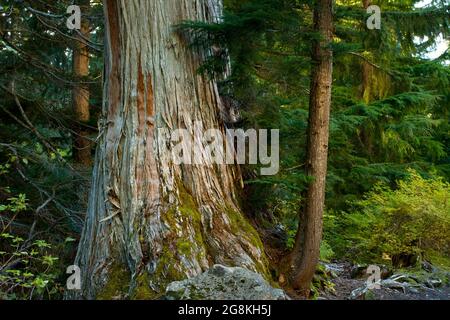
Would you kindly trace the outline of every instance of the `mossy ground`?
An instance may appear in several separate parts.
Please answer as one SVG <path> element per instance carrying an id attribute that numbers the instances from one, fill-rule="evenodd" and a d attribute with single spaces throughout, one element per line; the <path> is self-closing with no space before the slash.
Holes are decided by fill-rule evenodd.
<path id="1" fill-rule="evenodd" d="M 115 263 L 110 267 L 110 271 L 108 275 L 108 279 L 106 285 L 102 289 L 97 295 L 97 300 L 118 300 L 126 298 L 127 293 L 129 290 L 131 277 L 130 273 L 125 266 L 118 264 L 120 263 Z"/>

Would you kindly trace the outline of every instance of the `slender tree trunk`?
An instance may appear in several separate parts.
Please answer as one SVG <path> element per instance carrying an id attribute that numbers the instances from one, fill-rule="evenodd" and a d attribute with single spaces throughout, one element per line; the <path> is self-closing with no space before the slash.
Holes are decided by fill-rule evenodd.
<path id="1" fill-rule="evenodd" d="M 86 166 L 92 164 L 91 147 L 91 143 L 88 137 L 90 133 L 82 125 L 90 121 L 90 116 L 89 102 L 90 94 L 88 86 L 84 84 L 77 84 L 73 89 L 73 107 L 77 124 L 75 130 L 74 143 L 73 147 L 74 157 L 76 162 Z M 89 22 L 83 18 L 80 32 L 82 35 L 76 43 L 73 52 L 73 71 L 74 75 L 78 81 L 86 81 L 86 78 L 89 74 L 89 49 L 82 38 L 89 39 Z M 82 3 L 82 12 L 86 12 L 89 7 L 89 0 L 84 0 Z"/>
<path id="2" fill-rule="evenodd" d="M 108 0 L 104 2 L 107 33 L 104 94 L 104 119 L 97 150 L 90 197 L 85 225 L 76 260 L 82 272 L 82 291 L 68 297 L 109 299 L 113 298 L 150 299 L 162 294 L 168 282 L 197 275 L 216 263 L 241 266 L 266 274 L 266 260 L 258 234 L 243 216 L 237 205 L 235 183 L 239 178 L 231 166 L 219 165 L 174 165 L 166 145 L 167 139 L 159 128 L 170 129 L 184 128 L 193 134 L 195 121 L 199 121 L 205 129 L 216 128 L 225 130 L 219 119 L 221 105 L 216 84 L 196 72 L 207 52 L 191 50 L 183 36 L 175 31 L 174 26 L 185 20 L 213 21 L 222 13 L 220 0 L 168 0 L 160 1 L 138 0 Z"/>
<path id="3" fill-rule="evenodd" d="M 332 74 L 332 51 L 330 47 L 333 29 L 332 0 L 316 0 L 314 12 L 314 28 L 321 35 L 321 39 L 313 43 L 312 59 L 313 63 L 310 102 L 307 148 L 306 174 L 313 177 L 313 181 L 309 184 L 303 209 L 300 215 L 300 221 L 293 253 L 291 257 L 291 268 L 290 281 L 293 287 L 305 296 L 309 296 L 310 287 L 316 268 L 319 259 L 325 197 L 329 134 L 329 123 L 331 104 Z"/>

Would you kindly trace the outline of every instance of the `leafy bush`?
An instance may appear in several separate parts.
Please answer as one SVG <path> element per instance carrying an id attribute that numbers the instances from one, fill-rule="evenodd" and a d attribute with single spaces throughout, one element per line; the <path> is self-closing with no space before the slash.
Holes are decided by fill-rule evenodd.
<path id="1" fill-rule="evenodd" d="M 380 184 L 367 194 L 364 200 L 355 202 L 355 211 L 341 216 L 332 215 L 331 221 L 324 223 L 328 233 L 327 239 L 335 250 L 344 256 L 357 260 L 372 262 L 387 259 L 400 255 L 414 255 L 423 257 L 427 259 L 436 259 L 436 252 L 443 256 L 449 256 L 450 252 L 450 185 L 441 178 L 425 179 L 415 171 L 410 170 L 410 177 L 398 182 L 398 187 L 394 190 L 384 184 Z"/>
<path id="2" fill-rule="evenodd" d="M 58 259 L 47 252 L 52 246 L 45 241 L 38 240 L 28 244 L 23 238 L 4 232 L 0 234 L 0 239 L 2 242 L 2 248 L 8 251 L 0 251 L 0 300 L 21 299 L 27 299 L 49 297 L 61 291 L 56 281 L 58 276 L 54 269 L 55 264 Z"/>
<path id="3" fill-rule="evenodd" d="M 59 259 L 51 254 L 52 245 L 45 241 L 36 239 L 30 232 L 27 236 L 14 230 L 13 226 L 20 215 L 26 214 L 29 209 L 28 201 L 25 194 L 12 195 L 9 187 L 0 187 L 0 194 L 8 197 L 0 203 L 0 300 L 23 299 L 36 299 L 49 298 L 62 290 L 57 281 L 58 276 L 56 263 Z M 0 166 L 0 176 L 7 174 L 12 163 L 15 159 L 10 160 L 5 164 Z"/>

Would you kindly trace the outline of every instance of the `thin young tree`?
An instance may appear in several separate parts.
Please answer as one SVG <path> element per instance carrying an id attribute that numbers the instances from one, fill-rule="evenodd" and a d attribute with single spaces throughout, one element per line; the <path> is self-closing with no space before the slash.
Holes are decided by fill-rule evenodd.
<path id="1" fill-rule="evenodd" d="M 331 101 L 333 58 L 331 44 L 333 36 L 333 0 L 316 0 L 314 8 L 314 29 L 318 35 L 318 39 L 314 40 L 312 54 L 312 67 L 307 147 L 306 174 L 313 178 L 309 184 L 300 215 L 300 220 L 295 243 L 291 256 L 290 266 L 291 270 L 289 279 L 293 288 L 298 290 L 302 296 L 309 296 L 311 282 L 313 278 L 319 258 L 323 224 L 323 215 L 325 203 L 325 192 L 327 169 Z"/>

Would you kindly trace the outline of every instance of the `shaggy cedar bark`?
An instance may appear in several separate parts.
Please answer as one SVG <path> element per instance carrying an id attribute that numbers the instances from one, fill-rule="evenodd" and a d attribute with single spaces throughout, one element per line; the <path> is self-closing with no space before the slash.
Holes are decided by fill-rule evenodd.
<path id="1" fill-rule="evenodd" d="M 104 119 L 97 151 L 87 215 L 76 261 L 82 272 L 82 291 L 72 297 L 92 299 L 152 299 L 162 294 L 168 282 L 197 275 L 216 263 L 239 266 L 266 273 L 266 260 L 258 234 L 245 219 L 239 209 L 235 197 L 235 180 L 239 178 L 231 167 L 224 165 L 175 165 L 172 161 L 161 128 L 172 130 L 183 127 L 193 134 L 195 121 L 200 121 L 205 129 L 216 128 L 224 129 L 219 116 L 222 106 L 216 84 L 198 74 L 197 70 L 207 53 L 199 50 L 194 52 L 181 34 L 175 32 L 174 26 L 185 20 L 213 21 L 222 14 L 219 0 L 126 0 L 108 0 L 104 2 L 107 33 L 104 94 Z M 208 161 L 206 154 L 202 154 L 203 161 Z"/>
<path id="2" fill-rule="evenodd" d="M 74 86 L 72 95 L 75 118 L 77 122 L 77 126 L 75 129 L 74 143 L 73 147 L 74 157 L 76 162 L 86 166 L 90 165 L 92 162 L 91 149 L 91 143 L 89 139 L 89 132 L 82 126 L 90 120 L 90 115 L 89 102 L 90 94 L 88 86 L 85 84 L 81 83 Z M 82 38 L 89 39 L 89 22 L 85 19 L 83 19 L 80 32 L 82 36 L 76 43 L 73 52 L 73 71 L 74 75 L 78 81 L 83 82 L 89 74 L 89 49 Z M 85 12 L 89 7 L 89 1 L 84 0 L 82 3 L 82 11 Z"/>
<path id="3" fill-rule="evenodd" d="M 312 56 L 313 63 L 311 85 L 307 147 L 306 174 L 314 179 L 309 184 L 303 209 L 300 215 L 300 221 L 295 244 L 291 258 L 291 268 L 290 281 L 292 286 L 299 291 L 301 295 L 309 296 L 310 287 L 319 258 L 322 235 L 323 214 L 325 201 L 325 192 L 327 168 L 329 133 L 329 126 L 331 103 L 332 75 L 332 62 L 333 56 L 331 46 L 333 28 L 332 5 L 333 0 L 317 0 L 314 9 L 314 30 L 320 34 L 321 39 L 314 42 Z"/>

